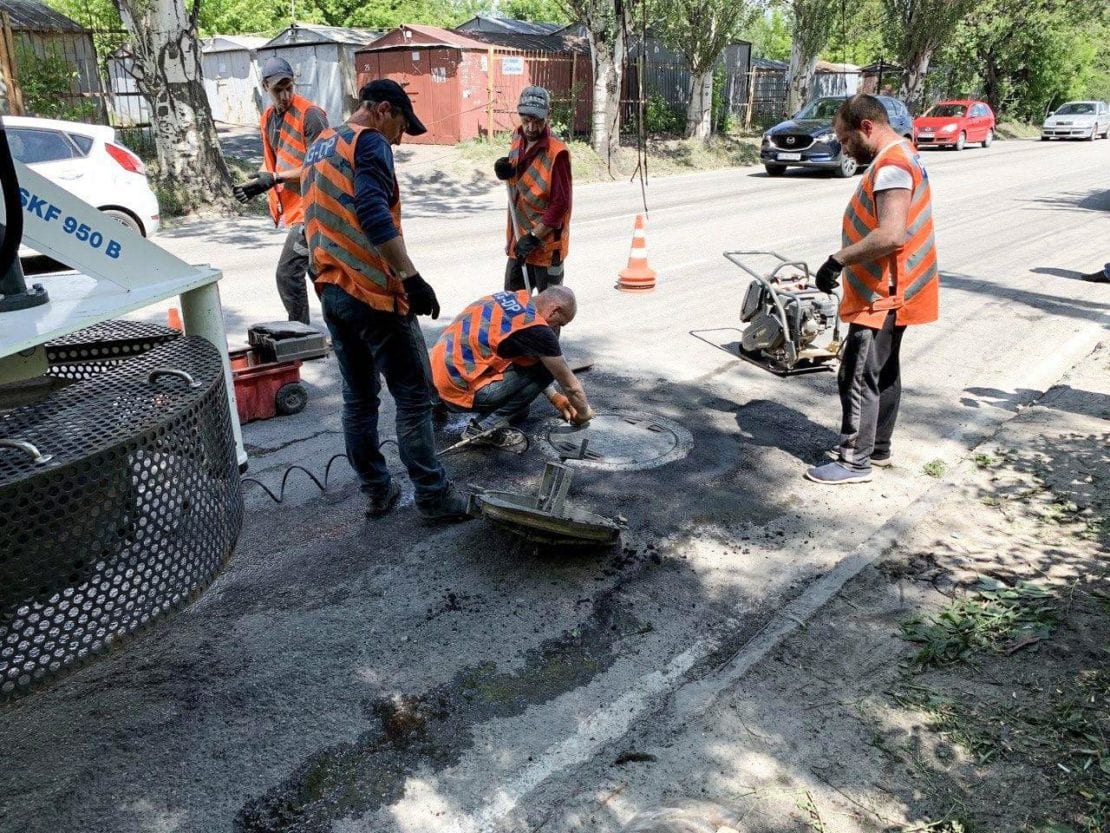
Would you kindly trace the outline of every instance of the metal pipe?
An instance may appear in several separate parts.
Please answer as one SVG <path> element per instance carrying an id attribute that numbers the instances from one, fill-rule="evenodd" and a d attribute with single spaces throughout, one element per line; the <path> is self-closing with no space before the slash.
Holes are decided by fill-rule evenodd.
<path id="1" fill-rule="evenodd" d="M 248 462 L 238 415 L 233 378 L 229 358 L 218 285 L 214 282 L 180 294 L 183 320 L 186 335 L 203 337 L 215 346 L 219 352 L 223 368 L 230 418 L 240 470 L 245 472 Z"/>
<path id="2" fill-rule="evenodd" d="M 8 447 L 23 451 L 32 457 L 32 461 L 36 464 L 44 464 L 50 461 L 54 455 L 49 454 L 43 455 L 36 446 L 29 442 L 21 440 L 16 440 L 0 438 L 0 447 Z"/>

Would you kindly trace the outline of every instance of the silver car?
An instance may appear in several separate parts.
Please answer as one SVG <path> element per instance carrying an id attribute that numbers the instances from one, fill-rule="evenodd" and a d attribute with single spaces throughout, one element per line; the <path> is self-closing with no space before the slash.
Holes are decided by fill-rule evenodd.
<path id="1" fill-rule="evenodd" d="M 1070 138 L 1093 140 L 1098 137 L 1106 138 L 1110 137 L 1110 106 L 1105 101 L 1088 100 L 1067 102 L 1046 118 L 1042 127 L 1041 140 L 1046 141 L 1053 138 L 1065 139 Z"/>

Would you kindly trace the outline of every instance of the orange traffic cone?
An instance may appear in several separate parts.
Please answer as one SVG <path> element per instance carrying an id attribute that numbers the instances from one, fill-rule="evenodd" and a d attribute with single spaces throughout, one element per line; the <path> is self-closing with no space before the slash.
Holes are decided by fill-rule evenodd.
<path id="1" fill-rule="evenodd" d="M 656 281 L 656 272 L 648 266 L 645 230 L 645 223 L 643 215 L 637 214 L 635 222 L 634 231 L 628 263 L 626 268 L 620 272 L 616 289 L 621 291 L 638 292 L 654 290 Z"/>
<path id="2" fill-rule="evenodd" d="M 184 332 L 184 329 L 181 316 L 179 310 L 175 307 L 170 307 L 167 313 L 167 324 L 169 328 L 180 332 Z"/>

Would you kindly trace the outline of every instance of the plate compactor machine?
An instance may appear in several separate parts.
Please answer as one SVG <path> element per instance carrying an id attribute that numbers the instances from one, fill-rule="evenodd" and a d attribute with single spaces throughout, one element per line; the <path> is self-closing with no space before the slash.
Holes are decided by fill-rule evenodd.
<path id="1" fill-rule="evenodd" d="M 740 351 L 742 357 L 774 373 L 785 375 L 832 368 L 840 349 L 839 297 L 816 289 L 807 263 L 790 260 L 772 251 L 732 251 L 723 255 L 752 277 L 741 306 L 741 321 L 747 325 L 741 334 Z M 750 264 L 753 258 L 770 259 L 775 263 L 769 273 L 763 275 Z"/>

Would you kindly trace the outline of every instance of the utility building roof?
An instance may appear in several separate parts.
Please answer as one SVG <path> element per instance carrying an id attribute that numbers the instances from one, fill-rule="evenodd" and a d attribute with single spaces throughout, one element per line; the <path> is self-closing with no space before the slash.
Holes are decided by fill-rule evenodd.
<path id="1" fill-rule="evenodd" d="M 295 23 L 264 44 L 264 49 L 285 46 L 331 43 L 361 46 L 367 44 L 381 36 L 381 31 L 368 29 L 339 27 L 302 23 Z"/>
<path id="2" fill-rule="evenodd" d="M 456 31 L 472 34 L 477 32 L 525 35 L 550 35 L 564 28 L 567 24 L 555 23 L 535 22 L 484 15 L 480 14 L 456 27 Z"/>
<path id="3" fill-rule="evenodd" d="M 61 32 L 84 33 L 89 31 L 67 16 L 40 3 L 32 0 L 0 0 L 0 12 L 6 12 L 9 16 L 13 30 L 36 32 Z"/>

